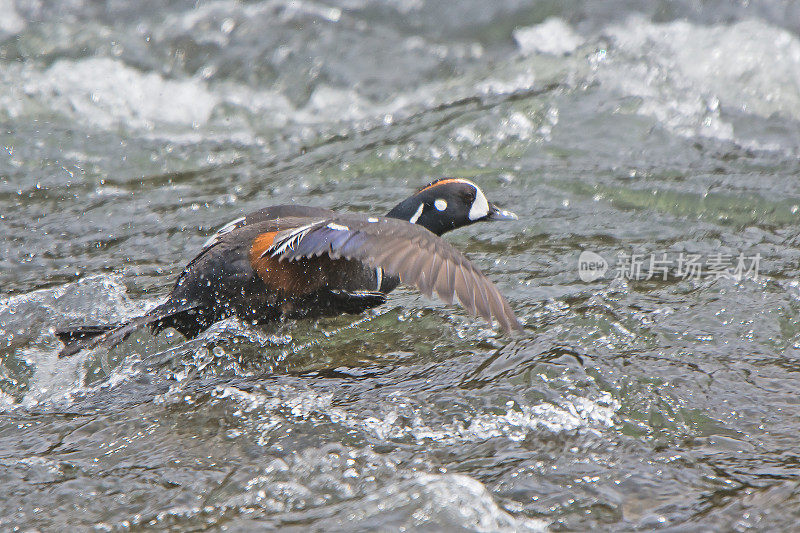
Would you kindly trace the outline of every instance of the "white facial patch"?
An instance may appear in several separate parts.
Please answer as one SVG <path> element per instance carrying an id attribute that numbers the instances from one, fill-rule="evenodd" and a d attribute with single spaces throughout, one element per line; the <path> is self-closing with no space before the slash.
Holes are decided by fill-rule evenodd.
<path id="1" fill-rule="evenodd" d="M 415 224 L 418 220 L 423 212 L 424 204 L 420 204 L 417 210 L 416 211 L 409 220 L 410 223 Z"/>
<path id="2" fill-rule="evenodd" d="M 475 198 L 471 206 L 468 214 L 468 218 L 473 221 L 483 218 L 489 214 L 489 204 L 484 194 L 478 187 L 473 185 L 475 188 L 476 194 Z"/>
<path id="3" fill-rule="evenodd" d="M 369 223 L 375 223 L 379 222 L 379 219 L 375 217 L 369 217 L 368 220 Z"/>
<path id="4" fill-rule="evenodd" d="M 443 211 L 447 208 L 447 204 L 446 200 L 442 199 L 436 199 L 434 203 L 435 208 L 439 211 Z"/>

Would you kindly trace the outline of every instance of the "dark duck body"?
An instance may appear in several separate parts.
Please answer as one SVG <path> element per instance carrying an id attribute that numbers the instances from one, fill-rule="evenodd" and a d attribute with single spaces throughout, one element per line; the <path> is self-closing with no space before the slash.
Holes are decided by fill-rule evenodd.
<path id="1" fill-rule="evenodd" d="M 210 239 L 179 276 L 167 300 L 144 315 L 123 324 L 84 326 L 56 332 L 65 345 L 60 356 L 72 355 L 85 348 L 113 347 L 140 326 L 150 325 L 155 332 L 171 326 L 189 339 L 219 320 L 233 316 L 259 325 L 287 318 L 317 317 L 361 312 L 384 303 L 387 295 L 401 282 L 413 285 L 429 297 L 434 292 L 450 304 L 455 296 L 470 313 L 498 323 L 506 331 L 522 329 L 507 302 L 492 283 L 456 249 L 439 237 L 445 232 L 480 221 L 512 220 L 518 217 L 489 203 L 481 190 L 470 181 L 451 178 L 434 182 L 399 204 L 384 217 L 340 213 L 317 207 L 286 205 L 268 207 L 229 223 Z"/>

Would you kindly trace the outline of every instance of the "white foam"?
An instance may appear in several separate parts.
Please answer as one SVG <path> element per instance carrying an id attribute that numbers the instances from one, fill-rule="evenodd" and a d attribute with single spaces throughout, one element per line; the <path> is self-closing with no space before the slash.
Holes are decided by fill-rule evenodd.
<path id="1" fill-rule="evenodd" d="M 684 135 L 702 135 L 725 140 L 734 138 L 733 127 L 720 117 L 720 106 L 765 117 L 776 113 L 795 119 L 800 119 L 800 40 L 787 31 L 757 20 L 748 20 L 729 25 L 708 26 L 682 21 L 665 24 L 654 24 L 640 17 L 631 17 L 625 23 L 607 28 L 605 33 L 611 40 L 608 55 L 596 63 L 596 80 L 605 86 L 642 99 L 639 113 L 654 117 L 669 129 Z"/>
<path id="2" fill-rule="evenodd" d="M 500 508 L 484 484 L 469 476 L 461 474 L 428 474 L 423 473 L 415 476 L 404 488 L 411 501 L 417 501 L 420 507 L 412 514 L 413 522 L 409 525 L 411 530 L 430 525 L 443 529 L 454 529 L 484 532 L 493 532 L 544 531 L 547 524 L 543 521 L 524 518 L 516 518 Z M 398 507 L 396 502 L 383 503 L 383 508 L 392 509 Z M 395 500 L 406 495 L 401 492 L 393 496 Z"/>
<path id="3" fill-rule="evenodd" d="M 356 448 L 331 442 L 321 447 L 305 447 L 288 452 L 281 457 L 266 461 L 262 469 L 243 484 L 243 492 L 233 492 L 219 504 L 227 508 L 263 508 L 275 513 L 305 511 L 325 505 L 326 512 L 316 516 L 315 529 L 325 531 L 373 530 L 376 524 L 383 524 L 385 530 L 428 531 L 531 532 L 544 530 L 546 525 L 544 521 L 514 516 L 502 509 L 486 486 L 477 479 L 463 474 L 437 473 L 438 466 L 424 459 L 412 461 L 410 465 L 388 454 L 377 453 L 368 447 Z"/>
<path id="4" fill-rule="evenodd" d="M 61 59 L 45 70 L 33 63 L 0 65 L 0 118 L 60 115 L 68 119 L 102 128 L 125 127 L 144 130 L 143 135 L 188 142 L 221 138 L 249 144 L 268 143 L 273 129 L 293 128 L 292 139 L 298 142 L 311 143 L 328 129 L 338 132 L 345 128 L 363 129 L 393 122 L 428 108 L 475 96 L 513 92 L 531 87 L 534 81 L 533 68 L 527 65 L 493 64 L 490 70 L 483 66 L 467 69 L 463 76 L 424 83 L 378 102 L 355 90 L 321 83 L 314 85 L 309 101 L 297 108 L 286 95 L 275 89 L 251 86 L 241 82 L 205 76 L 202 72 L 193 78 L 169 79 L 157 72 L 141 71 L 116 58 L 93 57 L 79 60 Z M 224 46 L 229 38 L 225 29 L 239 19 L 260 16 L 270 9 L 267 5 L 243 6 L 235 2 L 222 1 L 206 4 L 190 12 L 170 15 L 152 30 L 155 41 L 169 40 L 176 34 L 196 31 L 202 25 L 204 34 L 218 46 Z M 312 2 L 293 3 L 287 13 L 306 11 L 330 20 L 339 18 L 338 10 L 325 9 Z M 422 42 L 418 46 L 431 47 L 434 43 Z M 231 23 L 210 24 L 219 19 Z"/>
<path id="5" fill-rule="evenodd" d="M 367 415 L 335 405 L 331 393 L 318 394 L 312 390 L 282 385 L 263 393 L 241 393 L 229 386 L 218 390 L 219 397 L 244 402 L 250 411 L 259 403 L 268 411 L 290 412 L 293 417 L 305 420 L 322 418 L 355 430 L 369 433 L 382 440 L 403 440 L 411 438 L 417 441 L 430 441 L 446 444 L 462 442 L 479 442 L 494 438 L 505 438 L 519 442 L 532 432 L 562 433 L 578 430 L 598 434 L 599 430 L 613 426 L 615 414 L 621 405 L 609 393 L 603 392 L 593 399 L 568 394 L 557 404 L 545 402 L 534 405 L 509 405 L 505 413 L 484 412 L 471 415 L 464 414 L 460 419 L 442 423 L 434 411 L 401 394 L 391 394 L 376 406 L 372 414 Z"/>
<path id="6" fill-rule="evenodd" d="M 636 112 L 652 117 L 669 130 L 685 136 L 701 135 L 726 140 L 735 139 L 734 127 L 720 116 L 720 108 L 737 109 L 767 118 L 774 113 L 800 120 L 800 39 L 789 32 L 758 20 L 711 26 L 681 21 L 658 25 L 638 16 L 589 36 L 580 35 L 564 21 L 555 17 L 533 27 L 517 29 L 514 34 L 520 53 L 490 65 L 467 65 L 458 77 L 425 82 L 378 102 L 356 90 L 319 83 L 313 86 L 309 101 L 298 108 L 281 91 L 212 78 L 169 79 L 157 73 L 139 71 L 118 59 L 98 57 L 78 60 L 60 60 L 43 72 L 32 64 L 0 64 L 0 118 L 56 113 L 104 128 L 123 126 L 150 129 L 153 134 L 186 140 L 230 138 L 243 143 L 270 143 L 272 128 L 290 128 L 293 142 L 313 142 L 317 137 L 347 129 L 365 129 L 394 122 L 425 109 L 470 97 L 513 93 L 552 82 L 585 83 L 638 99 Z M 171 16 L 154 30 L 154 38 L 162 40 L 182 31 L 193 31 L 210 20 L 233 21 L 209 26 L 218 45 L 224 44 L 235 20 L 263 14 L 269 6 L 245 7 L 232 1 L 210 3 L 190 12 Z M 539 118 L 514 111 L 494 137 L 527 140 L 548 135 L 549 122 L 541 130 Z M 477 144 L 488 132 L 464 127 L 453 133 L 456 140 Z M 340 16 L 336 11 L 320 12 L 315 3 L 302 2 L 286 12 L 307 11 L 334 21 Z M 576 51 L 590 45 L 598 49 L 588 60 Z M 171 130 L 157 127 L 163 124 L 175 126 Z M 20 22 L 3 22 L 18 28 Z M 414 46 L 432 46 L 424 41 Z"/>
<path id="7" fill-rule="evenodd" d="M 206 123 L 220 99 L 207 89 L 203 82 L 195 79 L 169 80 L 153 72 L 144 73 L 129 66 L 119 60 L 108 58 L 90 58 L 77 61 L 60 60 L 38 76 L 31 72 L 26 88 L 27 92 L 37 94 L 49 105 L 55 109 L 70 114 L 82 122 L 106 128 L 121 125 L 152 128 L 159 124 L 173 124 L 193 127 Z"/>
<path id="8" fill-rule="evenodd" d="M 723 105 L 736 106 L 748 112 L 767 117 L 776 112 L 800 119 L 800 40 L 790 32 L 758 20 L 747 20 L 731 25 L 703 26 L 682 21 L 662 25 L 654 24 L 641 25 L 635 19 L 613 33 L 615 40 L 626 50 L 646 50 L 646 57 L 651 60 L 664 59 L 661 65 L 676 68 L 682 77 L 699 88 L 714 92 L 719 96 Z"/>
<path id="9" fill-rule="evenodd" d="M 411 437 L 418 441 L 428 440 L 449 444 L 467 441 L 480 441 L 501 437 L 516 441 L 523 440 L 530 432 L 545 431 L 556 433 L 581 429 L 593 431 L 613 425 L 614 414 L 620 405 L 606 393 L 596 400 L 570 396 L 560 405 L 545 403 L 530 406 L 522 405 L 509 408 L 505 414 L 481 413 L 465 419 L 441 424 L 425 420 L 425 410 L 420 406 L 414 406 L 411 399 L 399 397 L 390 397 L 391 405 L 384 405 L 381 417 L 370 416 L 362 420 L 350 420 L 355 425 L 365 427 L 380 439 L 402 439 Z M 405 423 L 401 424 L 398 420 L 411 420 L 411 424 Z"/>
<path id="10" fill-rule="evenodd" d="M 527 116 L 519 112 L 512 112 L 510 116 L 501 120 L 498 124 L 494 136 L 498 140 L 512 139 L 527 140 L 531 139 L 537 133 L 537 127 Z"/>
<path id="11" fill-rule="evenodd" d="M 96 275 L 58 287 L 38 290 L 0 300 L 0 338 L 8 338 L 10 348 L 16 348 L 15 357 L 24 362 L 33 370 L 27 381 L 27 392 L 20 404 L 29 407 L 45 402 L 70 402 L 71 395 L 84 389 L 85 358 L 79 356 L 61 359 L 57 355 L 62 346 L 54 337 L 52 330 L 54 324 L 63 325 L 70 321 L 74 323 L 103 323 L 114 322 L 144 312 L 145 306 L 128 300 L 125 286 L 117 275 Z M 9 397 L 0 397 L 0 409 L 14 406 Z"/>
<path id="12" fill-rule="evenodd" d="M 26 21 L 16 12 L 14 2 L 13 0 L 0 0 L 0 28 L 0 36 L 4 33 L 13 35 L 22 32 L 27 26 Z"/>
<path id="13" fill-rule="evenodd" d="M 559 18 L 554 17 L 548 19 L 542 23 L 531 27 L 514 29 L 513 36 L 521 52 L 525 55 L 536 53 L 541 53 L 555 55 L 565 55 L 573 52 L 584 43 L 583 38 L 576 34 L 566 22 Z"/>

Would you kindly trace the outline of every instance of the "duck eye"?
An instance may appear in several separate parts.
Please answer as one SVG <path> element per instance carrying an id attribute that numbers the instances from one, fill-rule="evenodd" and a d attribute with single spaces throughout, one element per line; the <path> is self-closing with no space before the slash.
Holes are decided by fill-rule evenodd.
<path id="1" fill-rule="evenodd" d="M 440 211 L 444 211 L 447 207 L 447 203 L 446 200 L 442 199 L 436 199 L 434 203 L 435 208 Z"/>

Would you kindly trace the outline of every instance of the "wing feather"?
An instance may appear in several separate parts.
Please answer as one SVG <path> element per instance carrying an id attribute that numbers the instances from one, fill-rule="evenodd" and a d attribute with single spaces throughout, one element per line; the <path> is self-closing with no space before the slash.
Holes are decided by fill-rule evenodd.
<path id="1" fill-rule="evenodd" d="M 492 316 L 486 285 L 482 283 L 475 274 L 475 272 L 470 272 L 471 282 L 470 286 L 475 287 L 473 290 L 475 297 L 476 308 L 479 315 L 489 322 L 492 320 Z"/>
<path id="2" fill-rule="evenodd" d="M 373 268 L 381 268 L 386 276 L 398 277 L 404 283 L 416 286 L 423 294 L 431 296 L 434 292 L 449 305 L 456 297 L 470 314 L 482 317 L 490 323 L 494 318 L 504 330 L 522 329 L 506 300 L 491 281 L 455 248 L 423 227 L 400 220 L 379 218 L 377 223 L 369 223 L 361 216 L 338 215 L 316 221 L 304 230 L 298 241 L 275 251 L 293 235 L 288 231 L 276 237 L 276 244 L 270 252 L 282 259 L 291 261 L 327 254 L 333 259 L 357 260 Z"/>
<path id="3" fill-rule="evenodd" d="M 426 274 L 425 282 L 420 288 L 422 293 L 429 297 L 433 295 L 434 288 L 437 280 L 439 271 L 442 264 L 442 257 L 436 254 L 431 254 L 428 259 L 423 269 Z"/>
<path id="4" fill-rule="evenodd" d="M 440 298 L 449 304 L 452 304 L 453 298 L 455 279 L 455 271 L 451 261 L 443 260 L 439 275 L 436 281 L 436 291 Z"/>
<path id="5" fill-rule="evenodd" d="M 416 253 L 412 262 L 411 260 L 408 267 L 413 273 L 416 279 L 415 284 L 423 294 L 429 297 L 431 296 L 430 284 L 431 274 L 429 270 L 434 254 Z"/>
<path id="6" fill-rule="evenodd" d="M 475 303 L 475 293 L 469 289 L 469 284 L 462 265 L 459 265 L 456 271 L 456 277 L 455 292 L 459 300 L 462 304 L 470 313 L 470 314 L 477 315 L 477 311 Z"/>
<path id="7" fill-rule="evenodd" d="M 401 267 L 409 257 L 413 255 L 414 245 L 409 242 L 404 243 L 400 242 L 394 251 L 385 261 L 382 265 L 369 265 L 377 267 L 385 265 L 384 270 L 394 275 L 404 278 L 404 282 L 412 282 L 407 272 L 404 273 Z M 369 256 L 365 259 L 369 262 Z"/>

